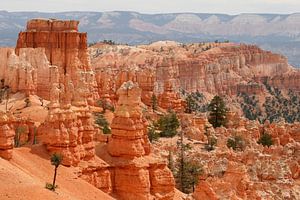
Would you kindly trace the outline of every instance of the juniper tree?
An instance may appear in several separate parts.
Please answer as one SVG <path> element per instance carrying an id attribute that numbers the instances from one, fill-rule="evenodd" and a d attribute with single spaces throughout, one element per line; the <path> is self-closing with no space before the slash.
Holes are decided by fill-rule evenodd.
<path id="1" fill-rule="evenodd" d="M 221 97 L 219 96 L 215 96 L 211 101 L 209 105 L 209 109 L 210 113 L 209 117 L 209 121 L 213 126 L 214 128 L 222 126 L 225 126 L 227 122 L 227 118 L 226 117 L 228 110 L 226 107 L 225 103 Z"/>
<path id="2" fill-rule="evenodd" d="M 191 94 L 189 94 L 186 99 L 186 107 L 185 112 L 187 113 L 191 113 L 195 111 L 196 111 L 197 107 L 196 101 L 195 100 Z"/>
<path id="3" fill-rule="evenodd" d="M 159 118 L 159 119 L 157 122 L 158 129 L 161 131 L 160 134 L 161 137 L 172 137 L 176 135 L 177 134 L 177 130 L 179 127 L 179 121 L 177 117 L 175 112 L 169 112 L 169 113 Z"/>
<path id="4" fill-rule="evenodd" d="M 157 98 L 155 94 L 153 94 L 151 98 L 151 106 L 153 111 L 157 110 L 157 105 L 158 101 L 157 103 Z"/>

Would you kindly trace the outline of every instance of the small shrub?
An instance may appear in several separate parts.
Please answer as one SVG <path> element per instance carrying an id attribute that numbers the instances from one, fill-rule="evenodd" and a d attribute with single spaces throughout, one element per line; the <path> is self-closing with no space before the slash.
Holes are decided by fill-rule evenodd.
<path id="1" fill-rule="evenodd" d="M 100 128 L 101 126 L 101 128 L 103 132 L 103 134 L 110 134 L 111 132 L 111 128 L 110 130 L 109 124 L 105 118 L 103 114 L 99 113 L 97 113 L 96 115 L 95 113 L 96 120 L 95 118 L 95 122 Z"/>
<path id="2" fill-rule="evenodd" d="M 207 151 L 211 151 L 215 149 L 215 145 L 217 144 L 217 138 L 216 138 L 212 136 L 208 138 L 208 142 L 209 143 L 205 144 L 205 148 Z"/>
<path id="3" fill-rule="evenodd" d="M 169 113 L 159 118 L 158 122 L 157 123 L 158 129 L 161 131 L 160 134 L 161 137 L 172 137 L 176 135 L 177 134 L 177 130 L 179 127 L 179 121 L 177 118 L 176 113 L 172 112 L 169 112 Z"/>
<path id="4" fill-rule="evenodd" d="M 102 112 L 103 113 L 107 112 L 105 111 L 107 110 L 111 110 L 109 111 L 114 112 L 115 109 L 113 105 L 112 105 L 105 99 L 101 99 L 97 101 L 97 105 L 103 109 Z"/>
<path id="5" fill-rule="evenodd" d="M 111 130 L 109 126 L 105 125 L 102 129 L 103 134 L 111 134 Z"/>
<path id="6" fill-rule="evenodd" d="M 196 111 L 197 107 L 196 101 L 195 100 L 191 94 L 189 94 L 186 99 L 186 105 L 185 112 L 187 113 L 191 113 L 195 111 Z"/>
<path id="7" fill-rule="evenodd" d="M 15 131 L 14 143 L 14 147 L 19 147 L 23 145 L 25 144 L 21 144 L 21 135 L 25 133 L 26 130 L 25 127 L 21 126 L 18 126 Z"/>
<path id="8" fill-rule="evenodd" d="M 53 185 L 50 183 L 46 183 L 45 187 L 46 189 L 54 191 L 56 187 L 57 188 L 58 187 L 57 184 L 54 188 Z"/>
<path id="9" fill-rule="evenodd" d="M 271 135 L 267 133 L 263 133 L 259 139 L 258 142 L 258 144 L 263 144 L 261 145 L 266 146 L 271 147 L 269 146 L 273 145 L 273 141 Z"/>
<path id="10" fill-rule="evenodd" d="M 156 133 L 155 127 L 153 126 L 149 126 L 148 129 L 148 138 L 151 143 L 152 143 L 158 140 L 159 139 L 159 135 L 160 134 Z"/>
<path id="11" fill-rule="evenodd" d="M 244 150 L 246 145 L 245 141 L 242 136 L 236 136 L 228 138 L 227 142 L 227 146 L 228 148 L 232 148 L 234 150 L 238 150 L 242 151 Z"/>

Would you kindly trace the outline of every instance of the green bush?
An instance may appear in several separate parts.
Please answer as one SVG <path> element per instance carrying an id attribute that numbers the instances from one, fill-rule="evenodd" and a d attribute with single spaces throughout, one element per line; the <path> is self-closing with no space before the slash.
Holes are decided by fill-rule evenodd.
<path id="1" fill-rule="evenodd" d="M 101 128 L 103 132 L 103 134 L 110 134 L 111 132 L 111 128 L 110 130 L 109 124 L 105 118 L 103 114 L 99 113 L 96 113 L 95 116 L 96 120 L 95 118 L 95 122 L 100 128 L 101 126 Z"/>
<path id="2" fill-rule="evenodd" d="M 107 110 L 111 110 L 109 111 L 114 112 L 115 109 L 113 105 L 112 105 L 105 99 L 101 99 L 97 101 L 97 105 L 103 109 L 102 113 L 105 113 L 106 111 Z"/>
<path id="3" fill-rule="evenodd" d="M 258 144 L 263 144 L 261 145 L 266 146 L 271 147 L 269 146 L 273 145 L 273 141 L 271 135 L 267 133 L 263 133 L 259 139 L 258 142 Z"/>
<path id="4" fill-rule="evenodd" d="M 153 126 L 149 126 L 148 129 L 148 138 L 151 143 L 152 143 L 158 140 L 159 139 L 159 135 L 160 134 L 156 133 L 155 127 Z"/>
<path id="5" fill-rule="evenodd" d="M 191 94 L 189 94 L 186 99 L 186 105 L 185 112 L 187 113 L 191 113 L 197 110 L 197 106 L 196 102 L 194 98 Z"/>
<path id="6" fill-rule="evenodd" d="M 217 143 L 217 138 L 212 136 L 211 135 L 208 139 L 208 143 L 206 145 L 205 143 L 205 148 L 207 151 L 211 151 L 214 150 Z"/>
<path id="7" fill-rule="evenodd" d="M 222 126 L 225 126 L 227 122 L 227 118 L 226 118 L 228 110 L 226 107 L 225 103 L 221 97 L 219 96 L 215 96 L 211 101 L 209 105 L 209 109 L 210 113 L 209 117 L 209 121 L 213 126 L 214 128 Z"/>
<path id="8" fill-rule="evenodd" d="M 245 148 L 246 144 L 244 138 L 241 136 L 236 136 L 228 138 L 227 142 L 227 146 L 228 148 L 232 148 L 234 150 L 238 150 L 243 151 Z"/>
<path id="9" fill-rule="evenodd" d="M 157 121 L 157 126 L 160 131 L 161 131 L 160 134 L 161 137 L 172 137 L 176 135 L 177 134 L 177 130 L 179 127 L 179 121 L 177 118 L 176 113 L 172 112 L 169 112 L 169 113 L 159 118 L 158 123 Z"/>
<path id="10" fill-rule="evenodd" d="M 53 190 L 54 192 L 55 188 L 57 188 L 57 184 L 54 188 L 53 185 L 50 183 L 46 183 L 45 188 L 49 190 Z"/>
<path id="11" fill-rule="evenodd" d="M 195 186 L 196 186 L 199 180 L 199 177 L 202 173 L 203 175 L 203 167 L 199 164 L 196 162 L 189 160 L 185 160 L 179 159 L 179 160 L 177 163 L 177 167 L 178 169 L 176 173 L 175 174 L 175 178 L 178 189 L 187 194 L 195 191 Z"/>

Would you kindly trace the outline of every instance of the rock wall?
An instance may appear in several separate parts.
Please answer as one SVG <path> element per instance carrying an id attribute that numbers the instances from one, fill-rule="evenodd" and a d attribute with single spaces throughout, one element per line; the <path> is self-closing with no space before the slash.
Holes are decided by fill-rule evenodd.
<path id="1" fill-rule="evenodd" d="M 295 70 L 289 66 L 285 57 L 268 51 L 264 51 L 256 46 L 250 45 L 227 43 L 210 44 L 210 49 L 208 44 L 195 44 L 185 45 L 177 43 L 164 44 L 158 42 L 148 45 L 143 45 L 135 47 L 116 45 L 111 46 L 107 45 L 103 45 L 91 47 L 90 50 L 92 65 L 97 73 L 102 73 L 112 74 L 112 77 L 127 77 L 122 80 L 131 80 L 139 83 L 143 91 L 150 91 L 150 89 L 157 95 L 162 95 L 165 91 L 171 85 L 176 94 L 181 90 L 206 93 L 234 95 L 241 91 L 247 91 L 255 93 L 261 93 L 262 86 L 255 87 L 255 82 L 257 78 L 266 76 L 271 78 L 288 74 L 293 78 Z M 279 78 L 274 78 L 274 83 L 281 84 L 282 87 L 297 88 L 297 77 L 289 81 L 287 77 L 285 84 L 275 80 Z M 108 85 L 117 85 L 111 77 Z M 99 91 L 103 91 L 103 88 L 97 78 Z M 124 76 L 123 73 L 136 74 L 130 79 L 130 75 Z M 145 79 L 143 75 L 146 75 L 152 79 Z M 143 85 L 152 86 L 145 89 Z M 115 92 L 117 88 L 112 88 Z M 149 102 L 145 101 L 148 106 Z"/>
<path id="2" fill-rule="evenodd" d="M 4 79 L 5 83 L 12 88 L 12 92 L 24 92 L 28 95 L 35 94 L 47 100 L 50 100 L 50 92 L 53 83 L 57 83 L 63 84 L 67 81 L 71 81 L 74 87 L 79 87 L 84 82 L 88 85 L 87 90 L 88 90 L 87 97 L 88 102 L 91 106 L 96 99 L 100 99 L 97 89 L 97 85 L 94 73 L 91 69 L 87 48 L 87 37 L 86 33 L 78 33 L 78 21 L 71 21 L 40 19 L 34 19 L 27 22 L 27 30 L 19 33 L 17 44 L 14 52 L 11 48 L 0 48 L 1 69 L 0 78 Z"/>

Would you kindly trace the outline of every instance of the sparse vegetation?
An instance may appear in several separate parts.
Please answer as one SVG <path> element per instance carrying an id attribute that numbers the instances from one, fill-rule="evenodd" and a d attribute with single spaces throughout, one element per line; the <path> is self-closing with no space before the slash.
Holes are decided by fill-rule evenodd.
<path id="1" fill-rule="evenodd" d="M 158 104 L 156 95 L 154 93 L 151 98 L 151 106 L 153 111 L 156 111 L 157 109 L 157 104 Z"/>
<path id="2" fill-rule="evenodd" d="M 271 147 L 269 146 L 273 145 L 273 141 L 271 135 L 267 133 L 264 131 L 262 135 L 260 137 L 258 141 L 258 144 L 263 144 L 261 145 L 266 146 Z"/>
<path id="3" fill-rule="evenodd" d="M 245 149 L 246 145 L 246 143 L 243 137 L 238 135 L 235 135 L 235 136 L 228 138 L 227 143 L 227 147 L 230 148 L 231 148 L 236 151 L 243 151 Z"/>
<path id="4" fill-rule="evenodd" d="M 172 137 L 176 135 L 177 134 L 177 130 L 179 127 L 179 121 L 176 115 L 176 113 L 171 111 L 167 114 L 159 118 L 159 119 L 157 122 L 157 126 L 160 131 L 160 136 L 163 137 Z"/>
<path id="5" fill-rule="evenodd" d="M 177 170 L 175 173 L 175 178 L 177 186 L 181 191 L 185 193 L 189 193 L 194 192 L 195 186 L 198 182 L 199 177 L 203 172 L 202 166 L 197 162 L 195 160 L 189 159 L 185 156 L 186 152 L 192 148 L 187 144 L 184 144 L 183 139 L 183 133 L 181 132 L 179 141 L 178 142 L 179 147 L 180 151 L 179 157 L 177 161 Z"/>
<path id="6" fill-rule="evenodd" d="M 17 126 L 17 128 L 15 130 L 14 145 L 15 148 L 19 147 L 23 145 L 25 145 L 21 143 L 21 138 L 22 134 L 24 134 L 26 130 L 27 129 L 23 126 Z"/>
<path id="7" fill-rule="evenodd" d="M 227 118 L 226 117 L 228 110 L 226 107 L 225 103 L 221 97 L 219 96 L 215 96 L 211 101 L 208 107 L 210 112 L 209 118 L 209 122 L 212 124 L 214 128 L 222 126 L 225 126 L 227 122 Z"/>
<path id="8" fill-rule="evenodd" d="M 102 113 L 96 113 L 95 116 L 95 122 L 101 129 L 104 135 L 105 134 L 110 134 L 111 132 L 111 128 L 110 130 L 109 124 L 106 119 Z"/>
<path id="9" fill-rule="evenodd" d="M 255 95 L 249 96 L 249 95 L 245 93 L 241 93 L 237 95 L 242 98 L 241 107 L 245 117 L 250 120 L 254 120 L 258 119 L 261 123 L 263 121 L 262 112 L 259 106 L 258 101 L 258 100 Z"/>
<path id="10" fill-rule="evenodd" d="M 151 143 L 152 143 L 158 140 L 159 138 L 159 133 L 156 132 L 155 127 L 156 126 L 150 125 L 148 128 L 148 138 Z"/>
<path id="11" fill-rule="evenodd" d="M 196 111 L 197 109 L 197 105 L 195 100 L 191 94 L 189 94 L 186 99 L 186 105 L 185 112 L 187 113 L 191 113 Z"/>
<path id="12" fill-rule="evenodd" d="M 24 103 L 25 101 L 25 108 L 30 106 L 31 104 L 29 97 L 25 98 Z"/>
<path id="13" fill-rule="evenodd" d="M 117 44 L 112 40 L 106 40 L 106 39 L 102 41 L 104 44 L 115 45 Z"/>
<path id="14" fill-rule="evenodd" d="M 97 101 L 97 105 L 102 108 L 102 113 L 105 113 L 107 109 L 108 110 L 111 110 L 109 111 L 114 112 L 114 106 L 109 102 L 105 99 L 101 99 Z"/>
<path id="15" fill-rule="evenodd" d="M 205 148 L 207 151 L 211 151 L 214 150 L 217 143 L 217 138 L 213 136 L 209 136 L 208 139 L 208 141 L 206 145 L 205 143 Z"/>
<path id="16" fill-rule="evenodd" d="M 208 105 L 206 102 L 205 96 L 201 93 L 199 91 L 193 92 L 188 94 L 185 90 L 181 90 L 182 95 L 185 96 L 186 102 L 186 107 L 185 111 L 186 113 L 199 112 L 203 113 L 208 111 Z"/>
<path id="17" fill-rule="evenodd" d="M 55 190 L 57 187 L 58 186 L 54 184 L 56 183 L 57 170 L 59 166 L 62 162 L 63 158 L 61 154 L 54 153 L 51 157 L 51 165 L 54 165 L 54 175 L 52 184 L 48 183 L 47 182 L 45 187 L 50 190 L 55 191 Z"/>

